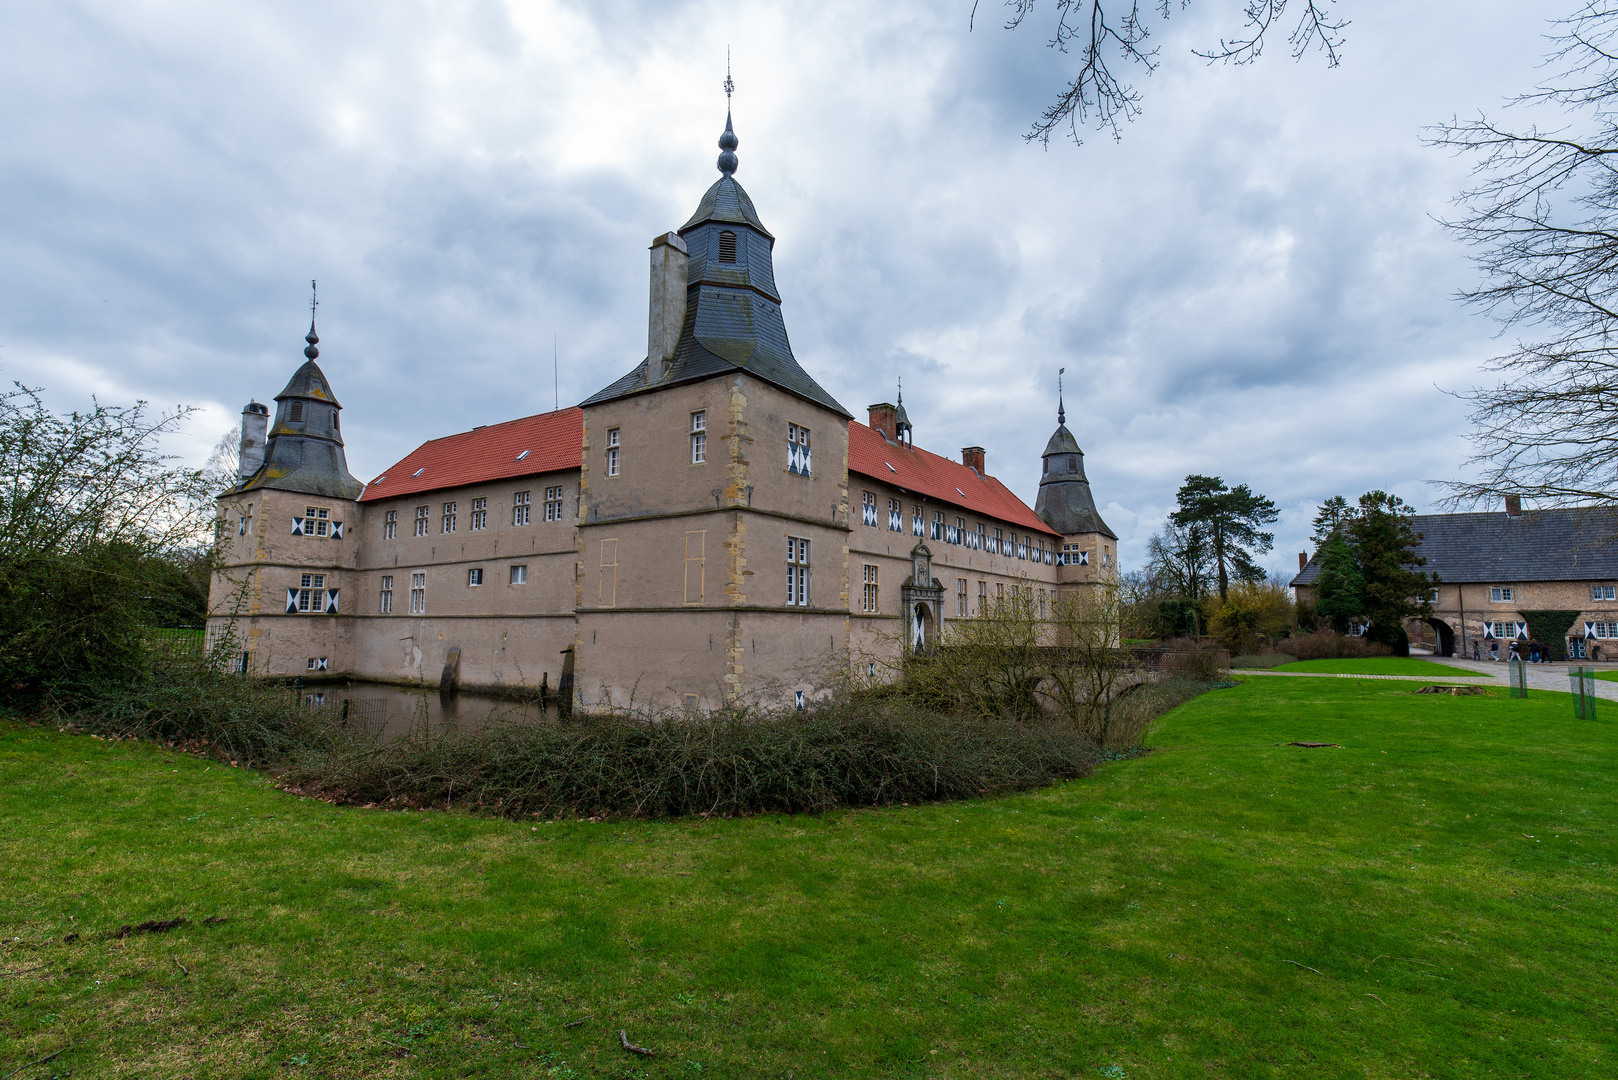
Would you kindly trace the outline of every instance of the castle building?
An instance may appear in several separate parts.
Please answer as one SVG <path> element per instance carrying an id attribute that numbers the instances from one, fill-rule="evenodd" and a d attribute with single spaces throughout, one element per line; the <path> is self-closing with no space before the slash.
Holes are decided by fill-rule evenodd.
<path id="1" fill-rule="evenodd" d="M 792 352 L 773 268 L 774 239 L 735 176 L 738 142 L 727 115 L 716 180 L 685 225 L 652 240 L 647 357 L 577 406 L 428 440 L 366 485 L 348 474 L 335 395 L 316 361 L 318 339 L 312 321 L 303 364 L 276 399 L 275 417 L 255 401 L 243 410 L 241 479 L 218 502 L 229 543 L 210 598 L 211 625 L 234 624 L 246 669 L 269 676 L 315 674 L 505 690 L 564 687 L 580 705 L 695 709 L 748 700 L 782 706 L 821 694 L 861 659 L 929 645 L 947 620 L 970 618 L 1019 588 L 1039 597 L 1117 581 L 1116 536 L 1100 517 L 1061 404 L 1032 509 L 988 472 L 984 448 L 967 446 L 958 462 L 917 447 L 903 401 L 873 404 L 862 423 L 815 381 Z"/>

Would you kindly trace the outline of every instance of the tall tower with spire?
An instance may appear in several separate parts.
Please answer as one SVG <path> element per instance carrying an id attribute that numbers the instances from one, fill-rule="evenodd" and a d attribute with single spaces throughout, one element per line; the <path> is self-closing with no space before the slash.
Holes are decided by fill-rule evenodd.
<path id="1" fill-rule="evenodd" d="M 799 364 L 788 337 L 773 267 L 774 242 L 749 195 L 736 180 L 739 140 L 728 108 L 716 163 L 720 174 L 682 227 L 653 239 L 647 357 L 583 402 L 584 441 L 580 494 L 576 684 L 587 689 L 597 680 L 708 706 L 825 685 L 816 673 L 843 662 L 848 647 L 846 538 L 848 531 L 847 444 L 850 413 Z M 670 446 L 686 446 L 687 453 L 670 456 Z"/>

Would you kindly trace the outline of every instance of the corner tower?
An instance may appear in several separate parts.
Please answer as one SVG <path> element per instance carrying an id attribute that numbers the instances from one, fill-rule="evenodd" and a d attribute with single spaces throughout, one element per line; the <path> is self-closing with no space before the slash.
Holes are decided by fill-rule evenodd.
<path id="1" fill-rule="evenodd" d="M 337 674 L 351 670 L 352 628 L 340 616 L 353 612 L 357 599 L 350 580 L 357 564 L 362 484 L 348 472 L 338 416 L 341 407 L 317 361 L 319 341 L 312 316 L 302 363 L 279 395 L 273 421 L 256 401 L 244 409 L 241 472 L 236 485 L 219 496 L 217 505 L 222 523 L 220 565 L 210 584 L 209 631 L 216 637 L 230 627 L 244 668 L 264 675 Z"/>
<path id="2" fill-rule="evenodd" d="M 1042 455 L 1043 467 L 1034 511 L 1046 525 L 1062 535 L 1060 584 L 1084 584 L 1117 580 L 1117 537 L 1099 515 L 1083 466 L 1083 452 L 1065 424 L 1065 408 L 1059 391 L 1058 427 L 1048 441 Z"/>

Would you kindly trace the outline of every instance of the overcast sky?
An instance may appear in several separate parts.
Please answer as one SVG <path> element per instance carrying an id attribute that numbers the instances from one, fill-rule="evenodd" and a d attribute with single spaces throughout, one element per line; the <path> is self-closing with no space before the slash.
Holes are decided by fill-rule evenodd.
<path id="1" fill-rule="evenodd" d="M 1056 369 L 1066 366 L 1067 408 L 1099 504 L 1135 567 L 1188 472 L 1247 483 L 1284 509 L 1270 566 L 1293 570 L 1321 498 L 1387 488 L 1426 510 L 1466 457 L 1464 406 L 1444 393 L 1480 382 L 1482 361 L 1502 349 L 1491 323 L 1450 298 L 1475 278 L 1466 256 L 1433 221 L 1466 180 L 1468 163 L 1420 145 L 1422 127 L 1498 104 L 1535 81 L 1553 8 L 1502 0 L 1344 0 L 1352 22 L 1341 68 L 1290 59 L 1280 35 L 1254 67 L 1209 67 L 1189 54 L 1238 28 L 1240 0 L 1207 0 L 1148 25 L 1162 62 L 1124 139 L 1028 145 L 1021 136 L 1064 82 L 1072 60 L 1047 48 L 1049 3 L 1013 33 L 989 0 L 968 33 L 971 2 L 810 3 L 668 2 L 61 2 L 0 1 L 0 378 L 45 387 L 56 407 L 139 398 L 202 409 L 171 448 L 199 463 L 249 398 L 269 401 L 301 360 L 310 278 L 320 279 L 321 363 L 340 397 L 351 471 L 369 480 L 424 439 L 553 407 L 552 341 L 560 343 L 560 402 L 574 404 L 645 356 L 648 240 L 683 223 L 716 173 L 727 44 L 733 55 L 740 180 L 776 238 L 775 266 L 795 355 L 857 417 L 902 377 L 918 444 L 951 456 L 970 443 L 987 447 L 989 469 L 1032 504 L 1042 447 L 1054 426 Z"/>

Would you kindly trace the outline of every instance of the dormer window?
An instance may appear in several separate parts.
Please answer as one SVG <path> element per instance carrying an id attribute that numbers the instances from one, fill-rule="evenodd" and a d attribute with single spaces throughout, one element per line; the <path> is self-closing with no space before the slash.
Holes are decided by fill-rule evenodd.
<path id="1" fill-rule="evenodd" d="M 719 250 L 718 261 L 722 263 L 735 263 L 737 259 L 737 235 L 732 231 L 727 230 L 719 232 Z"/>
<path id="2" fill-rule="evenodd" d="M 303 402 L 299 401 L 293 401 L 290 408 L 289 419 L 292 422 L 301 422 L 303 419 Z"/>

